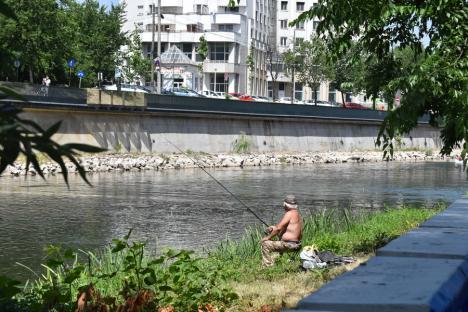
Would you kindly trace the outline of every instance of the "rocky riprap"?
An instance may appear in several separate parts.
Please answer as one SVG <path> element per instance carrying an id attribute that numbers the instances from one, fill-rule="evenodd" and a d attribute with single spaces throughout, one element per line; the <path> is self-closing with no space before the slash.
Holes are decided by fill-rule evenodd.
<path id="1" fill-rule="evenodd" d="M 79 158 L 86 172 L 134 171 L 178 169 L 198 167 L 194 160 L 204 167 L 232 167 L 288 165 L 336 163 L 359 162 L 376 162 L 383 161 L 382 152 L 374 151 L 372 152 L 339 152 L 317 153 L 305 153 L 295 154 L 291 153 L 241 154 L 217 154 L 191 153 L 186 155 L 182 154 L 103 154 Z M 393 161 L 409 161 L 444 160 L 438 155 L 429 155 L 425 152 L 415 151 L 395 152 Z M 15 162 L 14 166 L 8 166 L 1 176 L 26 176 L 26 168 L 24 163 Z M 40 166 L 44 174 L 61 174 L 61 168 L 56 164 L 51 162 Z M 70 162 L 65 162 L 69 172 L 77 172 L 76 167 Z M 37 175 L 36 171 L 31 165 L 27 172 L 28 175 Z"/>

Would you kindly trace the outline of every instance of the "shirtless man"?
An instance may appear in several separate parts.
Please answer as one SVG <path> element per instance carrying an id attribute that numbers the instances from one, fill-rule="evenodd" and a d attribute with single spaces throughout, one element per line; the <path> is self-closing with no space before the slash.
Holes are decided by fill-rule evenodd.
<path id="1" fill-rule="evenodd" d="M 263 237 L 261 241 L 262 261 L 264 266 L 270 266 L 274 265 L 274 260 L 273 253 L 299 250 L 301 246 L 302 228 L 302 219 L 297 208 L 297 203 L 294 195 L 288 195 L 285 199 L 283 205 L 285 213 L 281 220 L 277 225 L 268 227 L 267 232 L 268 230 L 269 235 Z M 270 240 L 277 235 L 280 240 L 276 241 Z"/>

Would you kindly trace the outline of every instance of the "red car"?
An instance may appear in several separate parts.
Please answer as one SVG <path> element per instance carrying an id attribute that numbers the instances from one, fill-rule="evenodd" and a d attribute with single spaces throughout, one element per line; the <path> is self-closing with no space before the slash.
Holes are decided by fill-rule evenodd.
<path id="1" fill-rule="evenodd" d="M 366 109 L 368 108 L 360 104 L 356 103 L 349 102 L 345 102 L 345 103 L 344 107 L 350 109 Z"/>
<path id="2" fill-rule="evenodd" d="M 233 93 L 228 93 L 228 94 L 237 98 L 241 101 L 256 101 L 251 96 L 244 94 L 243 94 L 236 92 L 231 92 Z"/>

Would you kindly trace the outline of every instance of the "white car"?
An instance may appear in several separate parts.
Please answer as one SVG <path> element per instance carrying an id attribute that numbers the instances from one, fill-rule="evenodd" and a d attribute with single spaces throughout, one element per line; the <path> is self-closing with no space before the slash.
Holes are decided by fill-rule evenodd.
<path id="1" fill-rule="evenodd" d="M 120 91 L 127 92 L 136 92 L 147 93 L 151 93 L 150 90 L 142 86 L 138 85 L 125 84 L 121 84 L 120 87 Z M 111 85 L 105 85 L 101 87 L 105 90 L 113 91 L 117 91 L 118 89 L 117 85 L 115 84 Z"/>
<path id="2" fill-rule="evenodd" d="M 251 96 L 255 101 L 260 102 L 271 102 L 268 100 L 269 99 L 261 96 Z"/>
<path id="3" fill-rule="evenodd" d="M 204 91 L 200 91 L 199 93 L 204 96 L 211 98 L 215 98 L 219 99 L 220 98 L 224 98 L 224 96 L 219 96 L 221 95 L 217 94 L 222 92 L 216 92 L 209 90 L 202 90 Z"/>
<path id="4" fill-rule="evenodd" d="M 291 104 L 291 97 L 281 97 L 278 101 L 279 103 L 290 104 Z"/>

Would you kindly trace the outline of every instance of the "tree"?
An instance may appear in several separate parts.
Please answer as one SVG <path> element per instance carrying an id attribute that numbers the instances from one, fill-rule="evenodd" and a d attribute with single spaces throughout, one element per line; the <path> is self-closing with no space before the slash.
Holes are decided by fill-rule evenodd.
<path id="1" fill-rule="evenodd" d="M 272 84 L 272 96 L 273 102 L 276 98 L 276 87 L 277 89 L 276 82 L 278 78 L 278 77 L 282 70 L 283 60 L 282 56 L 278 52 L 274 46 L 270 44 L 267 45 L 266 55 L 267 69 L 270 75 Z"/>
<path id="2" fill-rule="evenodd" d="M 81 177 L 89 184 L 85 171 L 77 159 L 79 152 L 87 152 L 92 153 L 104 151 L 103 149 L 85 144 L 68 144 L 60 145 L 52 140 L 52 136 L 57 133 L 60 127 L 60 122 L 53 125 L 48 129 L 44 129 L 31 120 L 23 119 L 19 117 L 21 111 L 11 106 L 2 104 L 0 107 L 0 174 L 6 169 L 8 165 L 12 165 L 19 155 L 22 154 L 26 157 L 26 168 L 29 168 L 31 164 L 38 174 L 44 178 L 41 168 L 37 159 L 37 153 L 43 153 L 60 165 L 65 182 L 68 184 L 68 170 L 62 158 L 68 158 L 76 167 Z M 0 17 L 16 21 L 18 18 L 8 5 L 0 1 Z M 0 100 L 7 97 L 14 97 L 21 100 L 21 97 L 6 87 L 0 86 Z"/>
<path id="3" fill-rule="evenodd" d="M 250 46 L 248 56 L 247 54 L 246 64 L 249 74 L 250 93 L 252 94 L 253 92 L 253 82 L 255 75 L 254 73 L 255 69 L 255 49 L 253 43 L 253 41 Z"/>
<path id="4" fill-rule="evenodd" d="M 441 154 L 449 155 L 455 147 L 463 147 L 462 156 L 466 163 L 466 154 L 468 150 L 468 52 L 468 40 L 467 34 L 468 16 L 465 0 L 391 1 L 377 1 L 353 0 L 345 5 L 341 2 L 329 0 L 319 0 L 318 5 L 300 15 L 294 23 L 317 18 L 321 21 L 317 25 L 317 33 L 328 40 L 331 53 L 338 59 L 347 52 L 354 42 L 368 59 L 375 62 L 375 71 L 381 79 L 371 80 L 376 74 L 369 75 L 366 79 L 366 94 L 384 93 L 389 97 L 398 91 L 402 93 L 401 106 L 391 111 L 385 119 L 378 134 L 377 143 L 384 148 L 384 156 L 390 156 L 393 152 L 392 141 L 396 134 L 408 134 L 418 123 L 418 118 L 426 114 L 430 117 L 430 125 L 441 127 L 441 136 L 443 143 Z M 405 64 L 396 58 L 396 48 L 402 49 L 411 48 L 415 57 L 424 56 L 421 61 Z"/>
<path id="5" fill-rule="evenodd" d="M 199 40 L 199 44 L 197 48 L 197 52 L 199 56 L 201 61 L 198 66 L 198 68 L 201 74 L 203 80 L 203 76 L 204 72 L 203 69 L 204 63 L 206 59 L 208 56 L 208 44 L 206 40 L 204 35 L 202 36 L 201 36 Z"/>
<path id="6" fill-rule="evenodd" d="M 297 49 L 297 53 L 301 59 L 296 62 L 302 64 L 298 68 L 296 74 L 299 82 L 310 87 L 314 93 L 315 105 L 317 105 L 317 91 L 319 88 L 321 83 L 332 79 L 332 70 L 329 65 L 327 57 L 327 52 L 325 44 L 319 37 L 312 37 L 310 41 L 304 41 Z"/>
<path id="7" fill-rule="evenodd" d="M 74 57 L 77 61 L 77 69 L 83 70 L 88 73 L 83 82 L 87 85 L 93 85 L 97 80 L 97 72 L 103 72 L 104 77 L 113 77 L 116 66 L 120 65 L 118 61 L 119 59 L 120 48 L 127 43 L 126 34 L 121 31 L 124 20 L 124 7 L 120 5 L 112 6 L 108 11 L 105 6 L 100 6 L 98 0 L 86 0 L 79 4 L 74 4 L 72 8 L 71 16 L 78 32 L 74 43 L 73 54 L 69 57 Z"/>
<path id="8" fill-rule="evenodd" d="M 45 73 L 50 74 L 54 79 L 57 74 L 57 70 L 63 70 L 66 63 L 64 56 L 70 50 L 69 33 L 70 29 L 67 25 L 64 12 L 66 8 L 66 1 L 47 0 L 21 1 L 6 0 L 5 4 L 12 8 L 16 14 L 16 19 L 5 18 L 0 16 L 0 34 L 1 50 L 0 54 L 4 54 L 8 61 L 6 65 L 13 70 L 13 59 L 18 57 L 21 61 L 28 74 L 28 78 L 31 83 L 40 79 L 40 75 Z"/>
<path id="9" fill-rule="evenodd" d="M 150 74 L 148 70 L 151 66 L 151 59 L 144 57 L 142 49 L 142 44 L 139 31 L 136 26 L 134 30 L 131 34 L 128 39 L 128 49 L 125 54 L 124 57 L 126 61 L 126 65 L 124 68 L 124 75 L 131 83 L 137 79 L 141 79 L 147 81 L 151 79 Z"/>

